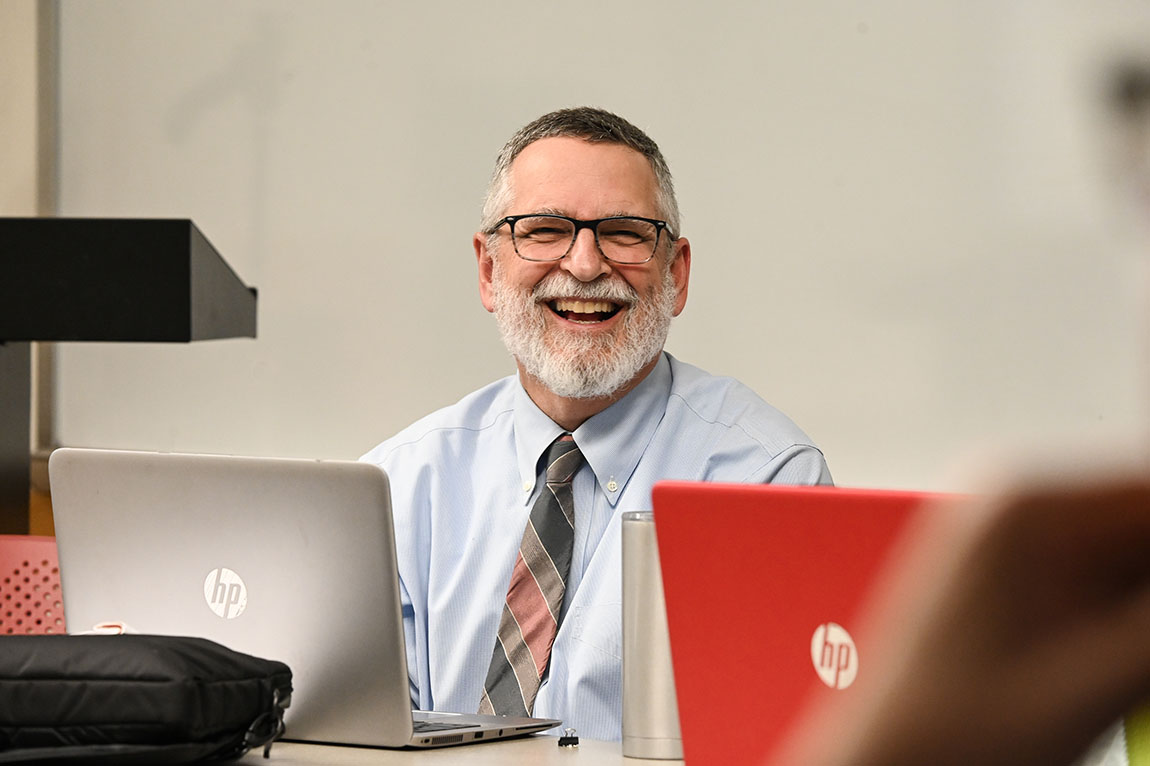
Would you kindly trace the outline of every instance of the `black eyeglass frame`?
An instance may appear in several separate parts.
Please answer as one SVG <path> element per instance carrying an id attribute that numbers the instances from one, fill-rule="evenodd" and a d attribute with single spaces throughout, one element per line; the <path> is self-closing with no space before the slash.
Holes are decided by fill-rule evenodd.
<path id="1" fill-rule="evenodd" d="M 605 218 L 584 220 L 562 215 L 542 213 L 505 216 L 488 229 L 487 234 L 493 234 L 504 225 L 508 225 L 514 249 L 518 257 L 531 262 L 557 262 L 568 256 L 576 241 L 581 230 L 591 229 L 595 240 L 596 246 L 603 258 L 610 262 L 622 265 L 642 265 L 654 258 L 658 250 L 659 241 L 663 231 L 667 231 L 668 237 L 673 236 L 666 221 L 637 216 L 610 216 Z M 526 257 L 518 249 L 514 229 L 515 223 L 526 218 L 552 218 L 568 221 L 574 225 L 575 229 L 568 248 L 560 257 L 544 259 Z M 654 225 L 656 230 L 656 235 L 650 255 L 642 261 L 618 261 L 606 255 L 599 241 L 598 227 L 601 223 L 613 220 L 639 220 Z"/>

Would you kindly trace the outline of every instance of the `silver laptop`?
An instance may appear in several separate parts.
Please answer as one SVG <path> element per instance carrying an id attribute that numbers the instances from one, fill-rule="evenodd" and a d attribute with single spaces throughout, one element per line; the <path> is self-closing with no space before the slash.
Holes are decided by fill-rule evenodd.
<path id="1" fill-rule="evenodd" d="M 104 621 L 124 623 L 136 632 L 206 637 L 240 652 L 285 662 L 293 672 L 293 696 L 286 717 L 285 739 L 382 747 L 436 747 L 524 735 L 561 725 L 558 720 L 412 711 L 401 612 L 388 479 L 382 469 L 367 463 L 74 449 L 58 449 L 50 455 L 49 468 L 66 622 L 70 633 L 83 632 Z M 426 726 L 449 726 L 441 730 L 418 731 Z"/>

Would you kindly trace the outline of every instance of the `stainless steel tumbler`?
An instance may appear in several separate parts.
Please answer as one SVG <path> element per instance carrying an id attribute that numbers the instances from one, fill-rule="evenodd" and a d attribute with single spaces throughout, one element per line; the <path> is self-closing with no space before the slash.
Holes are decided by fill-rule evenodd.
<path id="1" fill-rule="evenodd" d="M 651 759 L 682 759 L 682 747 L 661 574 L 652 512 L 629 512 L 622 515 L 622 561 L 623 687 L 622 752 L 624 756 Z"/>

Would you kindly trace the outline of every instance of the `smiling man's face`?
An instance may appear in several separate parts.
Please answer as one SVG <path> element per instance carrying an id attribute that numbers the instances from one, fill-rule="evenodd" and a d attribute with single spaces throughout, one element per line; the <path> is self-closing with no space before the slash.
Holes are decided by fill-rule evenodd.
<path id="1" fill-rule="evenodd" d="M 606 260 L 599 252 L 591 229 L 581 230 L 569 254 L 560 261 L 538 263 L 517 257 L 506 225 L 497 230 L 490 253 L 486 236 L 475 236 L 480 266 L 480 291 L 485 308 L 495 313 L 505 343 L 526 376 L 525 385 L 536 381 L 558 397 L 584 399 L 609 397 L 628 390 L 650 370 L 665 342 L 671 318 L 679 314 L 685 304 L 689 264 L 689 247 L 684 239 L 672 242 L 663 233 L 654 258 L 641 265 L 619 265 Z M 585 220 L 625 215 L 659 219 L 655 175 L 645 157 L 625 145 L 588 142 L 578 138 L 554 137 L 539 140 L 525 148 L 510 166 L 509 181 L 511 204 L 505 214 L 551 213 Z"/>

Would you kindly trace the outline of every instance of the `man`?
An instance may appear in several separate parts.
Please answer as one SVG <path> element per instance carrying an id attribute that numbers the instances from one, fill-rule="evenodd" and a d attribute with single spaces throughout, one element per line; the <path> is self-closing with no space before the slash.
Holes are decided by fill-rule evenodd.
<path id="1" fill-rule="evenodd" d="M 414 424 L 365 455 L 391 476 L 413 703 L 419 708 L 532 714 L 560 719 L 586 737 L 609 740 L 621 738 L 621 513 L 649 509 L 652 484 L 670 478 L 739 482 L 830 483 L 823 455 L 793 423 L 735 380 L 713 377 L 662 352 L 671 319 L 683 310 L 687 297 L 692 248 L 680 232 L 671 174 L 657 145 L 633 124 L 600 109 L 577 108 L 547 114 L 521 129 L 500 153 L 484 209 L 482 230 L 474 236 L 481 301 L 494 316 L 519 371 Z"/>

